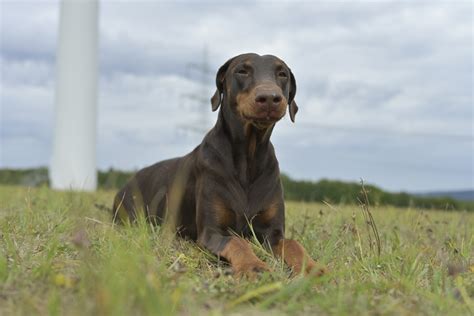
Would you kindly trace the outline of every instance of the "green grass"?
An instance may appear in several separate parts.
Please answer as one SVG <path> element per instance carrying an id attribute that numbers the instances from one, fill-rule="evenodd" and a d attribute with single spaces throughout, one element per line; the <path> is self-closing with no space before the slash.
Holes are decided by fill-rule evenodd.
<path id="1" fill-rule="evenodd" d="M 45 187 L 36 189 L 0 186 L 0 315 L 21 314 L 123 315 L 136 314 L 171 315 L 227 315 L 332 314 L 465 315 L 474 313 L 474 236 L 474 213 L 426 211 L 413 209 L 371 208 L 380 235 L 382 250 L 378 257 L 375 245 L 369 243 L 369 231 L 359 206 L 341 206 L 287 202 L 287 237 L 298 239 L 313 257 L 327 266 L 331 273 L 321 278 L 290 278 L 285 266 L 255 244 L 255 252 L 273 267 L 274 272 L 265 274 L 256 280 L 236 280 L 229 273 L 229 267 L 192 242 L 172 238 L 158 228 L 142 223 L 133 227 L 113 227 L 107 211 L 95 205 L 110 205 L 114 192 L 103 191 L 92 194 L 51 191 Z"/>

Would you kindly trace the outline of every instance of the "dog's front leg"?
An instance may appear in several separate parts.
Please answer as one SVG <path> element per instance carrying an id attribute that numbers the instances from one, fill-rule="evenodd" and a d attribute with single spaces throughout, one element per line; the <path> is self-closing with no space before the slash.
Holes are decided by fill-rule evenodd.
<path id="1" fill-rule="evenodd" d="M 238 276 L 251 276 L 256 273 L 270 270 L 266 264 L 256 256 L 251 247 L 250 243 L 245 239 L 235 236 L 225 236 L 219 233 L 213 231 L 209 228 L 205 228 L 198 238 L 198 243 L 218 256 L 226 259 L 231 264 L 234 274 Z"/>
<path id="2" fill-rule="evenodd" d="M 294 274 L 300 274 L 302 271 L 306 274 L 313 274 L 317 276 L 320 276 L 326 273 L 326 269 L 322 266 L 317 263 L 309 256 L 304 248 L 300 243 L 295 240 L 289 239 L 281 239 L 272 246 L 273 254 L 283 259 L 288 266 L 293 269 Z"/>
<path id="3" fill-rule="evenodd" d="M 282 199 L 278 199 L 257 216 L 254 221 L 254 229 L 259 239 L 265 242 L 265 245 L 269 246 L 275 256 L 280 258 L 292 269 L 294 274 L 299 274 L 302 272 L 309 274 L 321 275 L 325 273 L 326 269 L 314 261 L 307 253 L 303 246 L 295 240 L 283 238 L 285 229 L 284 225 L 285 221 L 284 216 L 284 204 Z"/>

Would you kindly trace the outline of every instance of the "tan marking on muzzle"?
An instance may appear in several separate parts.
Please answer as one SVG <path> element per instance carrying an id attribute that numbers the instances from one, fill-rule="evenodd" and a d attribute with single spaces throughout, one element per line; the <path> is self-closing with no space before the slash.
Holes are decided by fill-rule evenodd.
<path id="1" fill-rule="evenodd" d="M 256 86 L 249 91 L 245 92 L 238 93 L 236 98 L 237 104 L 237 111 L 243 119 L 250 117 L 256 117 L 259 113 L 255 100 L 257 95 L 263 93 L 277 93 L 281 95 L 282 99 L 277 109 L 274 110 L 278 112 L 278 117 L 283 117 L 285 113 L 287 104 L 288 102 L 286 98 L 283 94 L 281 88 L 273 82 L 265 82 Z"/>

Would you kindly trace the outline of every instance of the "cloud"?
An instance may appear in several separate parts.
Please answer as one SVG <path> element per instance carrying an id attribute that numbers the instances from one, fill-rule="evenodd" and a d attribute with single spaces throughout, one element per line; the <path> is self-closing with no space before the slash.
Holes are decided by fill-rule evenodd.
<path id="1" fill-rule="evenodd" d="M 1 48 L 2 58 L 6 61 L 30 61 L 32 60 L 52 63 L 54 61 L 58 21 L 58 1 L 5 1 L 1 3 Z"/>
<path id="2" fill-rule="evenodd" d="M 102 1 L 100 9 L 100 75 L 98 163 L 100 167 L 136 168 L 173 156 L 184 154 L 198 144 L 205 130 L 211 127 L 216 117 L 207 101 L 214 91 L 214 73 L 231 56 L 248 51 L 278 55 L 290 65 L 297 78 L 298 90 L 296 99 L 300 108 L 295 125 L 286 117 L 276 128 L 273 138 L 282 169 L 295 177 L 318 179 L 324 177 L 356 180 L 361 177 L 390 189 L 435 189 L 473 187 L 472 73 L 472 2 L 417 2 L 289 3 L 245 2 L 199 3 Z M 2 151 L 0 166 L 46 165 L 49 161 L 54 105 L 54 63 L 58 22 L 58 1 L 52 2 L 2 3 L 1 56 Z M 203 47 L 207 47 L 207 72 L 204 76 L 194 67 L 203 63 Z"/>

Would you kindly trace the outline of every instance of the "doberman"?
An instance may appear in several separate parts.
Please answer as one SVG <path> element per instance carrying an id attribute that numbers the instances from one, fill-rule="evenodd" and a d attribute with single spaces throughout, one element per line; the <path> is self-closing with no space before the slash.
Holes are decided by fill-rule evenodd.
<path id="1" fill-rule="evenodd" d="M 227 61 L 217 72 L 216 81 L 217 90 L 211 99 L 212 111 L 219 110 L 216 124 L 192 152 L 182 157 L 166 160 L 140 170 L 115 197 L 113 213 L 115 222 L 134 221 L 141 215 L 154 224 L 170 223 L 180 236 L 190 238 L 213 253 L 228 260 L 237 275 L 251 275 L 255 272 L 269 270 L 268 266 L 255 255 L 246 239 L 255 234 L 260 242 L 268 247 L 277 256 L 282 258 L 292 268 L 294 273 L 312 273 L 319 276 L 325 270 L 311 258 L 296 240 L 284 239 L 285 225 L 285 216 L 283 194 L 278 163 L 270 137 L 276 122 L 284 116 L 288 104 L 290 119 L 294 122 L 298 108 L 294 100 L 296 92 L 296 80 L 290 69 L 281 59 L 271 55 L 241 54 Z"/>

